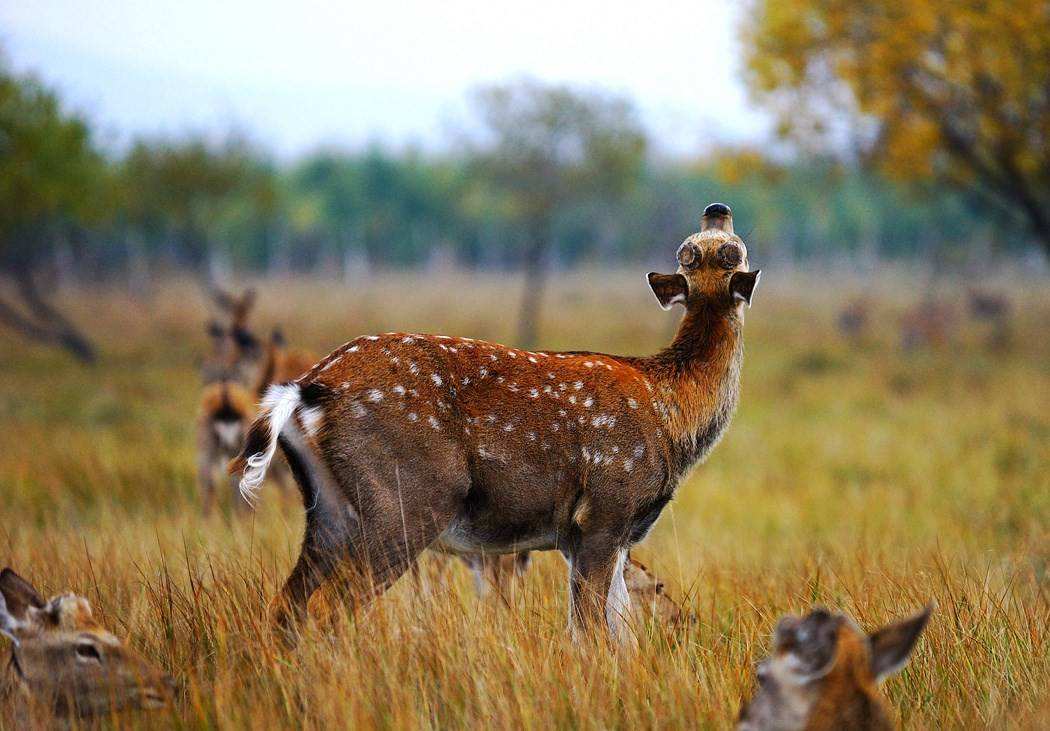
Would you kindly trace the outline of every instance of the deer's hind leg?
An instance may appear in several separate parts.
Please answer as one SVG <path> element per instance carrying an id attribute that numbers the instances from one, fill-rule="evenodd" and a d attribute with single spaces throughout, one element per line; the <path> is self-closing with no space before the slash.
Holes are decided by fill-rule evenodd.
<path id="1" fill-rule="evenodd" d="M 305 619 L 309 597 L 327 581 L 326 593 L 337 593 L 354 612 L 372 600 L 395 582 L 450 523 L 458 510 L 459 496 L 466 493 L 466 469 L 454 476 L 436 475 L 423 467 L 417 470 L 386 464 L 376 470 L 356 469 L 345 485 L 337 485 L 324 464 L 305 446 L 298 434 L 292 433 L 281 437 L 286 457 L 303 495 L 306 512 L 306 529 L 300 557 L 271 608 L 272 622 L 294 643 L 297 626 Z"/>

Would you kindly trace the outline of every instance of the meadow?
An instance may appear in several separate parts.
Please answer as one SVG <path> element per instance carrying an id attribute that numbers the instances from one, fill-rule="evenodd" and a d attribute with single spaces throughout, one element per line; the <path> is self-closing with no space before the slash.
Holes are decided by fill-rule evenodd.
<path id="1" fill-rule="evenodd" d="M 1045 728 L 1050 726 L 1050 416 L 1050 297 L 1043 281 L 1004 278 L 1015 303 L 1009 343 L 991 348 L 981 325 L 964 318 L 965 283 L 894 272 L 871 279 L 767 271 L 747 317 L 741 407 L 713 456 L 688 478 L 648 539 L 634 551 L 699 618 L 678 635 L 639 625 L 639 652 L 627 655 L 572 646 L 567 635 L 564 562 L 554 554 L 540 554 L 506 605 L 477 599 L 468 573 L 456 565 L 421 591 L 406 580 L 338 632 L 309 627 L 298 649 L 287 651 L 268 634 L 266 607 L 298 554 L 303 518 L 298 499 L 268 484 L 256 511 L 240 518 L 228 508 L 204 520 L 194 480 L 194 424 L 209 302 L 193 283 L 174 279 L 159 284 L 148 301 L 134 301 L 120 290 L 92 289 L 63 294 L 64 305 L 100 344 L 100 363 L 89 367 L 0 333 L 0 558 L 49 593 L 72 589 L 90 598 L 101 621 L 175 676 L 183 692 L 171 710 L 106 719 L 104 725 L 158 728 L 729 728 L 753 686 L 753 665 L 766 654 L 777 617 L 819 604 L 846 611 L 869 629 L 935 601 L 938 607 L 910 665 L 885 690 L 906 728 Z M 396 330 L 446 333 L 509 342 L 515 329 L 520 282 L 495 276 L 389 274 L 352 285 L 320 280 L 254 281 L 262 296 L 252 321 L 261 335 L 279 323 L 291 344 L 326 352 L 358 334 Z M 586 271 L 555 277 L 544 304 L 540 347 L 645 354 L 669 340 L 678 315 L 657 308 L 639 272 Z M 958 327 L 946 344 L 903 351 L 898 345 L 898 317 L 930 288 L 959 311 Z M 857 341 L 842 338 L 834 323 L 844 303 L 861 292 L 876 304 L 871 331 Z"/>

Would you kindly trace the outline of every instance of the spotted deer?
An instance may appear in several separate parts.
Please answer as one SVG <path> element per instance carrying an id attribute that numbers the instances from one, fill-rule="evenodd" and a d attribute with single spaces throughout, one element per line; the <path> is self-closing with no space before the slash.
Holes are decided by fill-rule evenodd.
<path id="1" fill-rule="evenodd" d="M 215 475 L 218 470 L 224 472 L 225 465 L 239 453 L 255 410 L 255 400 L 248 390 L 234 381 L 226 378 L 205 386 L 201 399 L 196 426 L 198 488 L 201 494 L 204 514 L 208 516 L 214 507 L 216 499 Z M 234 500 L 235 506 L 242 507 L 246 504 L 240 500 Z"/>
<path id="2" fill-rule="evenodd" d="M 689 469 L 707 456 L 727 428 L 738 401 L 744 304 L 749 305 L 760 273 L 749 270 L 746 245 L 734 232 L 730 208 L 714 203 L 703 212 L 701 229 L 678 247 L 676 274 L 649 273 L 648 282 L 663 309 L 681 303 L 686 311 L 673 343 L 651 357 L 632 357 L 589 352 L 528 351 L 464 337 L 391 333 L 357 338 L 340 347 L 295 381 L 270 387 L 232 472 L 242 472 L 241 492 L 253 500 L 279 444 L 302 492 L 307 523 L 300 556 L 271 608 L 272 621 L 289 642 L 295 642 L 310 597 L 323 582 L 334 581 L 354 611 L 386 590 L 428 546 L 456 554 L 494 554 L 533 550 L 559 550 L 569 563 L 570 625 L 574 637 L 603 623 L 615 640 L 628 640 L 622 621 L 629 601 L 623 573 L 627 550 L 646 536 Z"/>
<path id="3" fill-rule="evenodd" d="M 23 708 L 43 709 L 64 717 L 100 715 L 126 709 L 151 709 L 163 707 L 172 701 L 173 680 L 98 624 L 86 599 L 71 593 L 60 594 L 45 602 L 32 585 L 8 567 L 0 573 L 0 634 L 11 640 L 10 657 L 0 674 L 0 694 L 10 701 L 20 701 Z"/>
<path id="4" fill-rule="evenodd" d="M 911 617 L 866 634 L 848 617 L 818 607 L 804 617 L 790 616 L 782 618 L 774 631 L 772 655 L 759 664 L 757 671 L 758 689 L 752 700 L 742 707 L 737 731 L 831 731 L 837 729 L 853 729 L 859 731 L 889 731 L 895 728 L 892 714 L 879 689 L 879 684 L 905 666 L 932 612 L 931 606 Z"/>

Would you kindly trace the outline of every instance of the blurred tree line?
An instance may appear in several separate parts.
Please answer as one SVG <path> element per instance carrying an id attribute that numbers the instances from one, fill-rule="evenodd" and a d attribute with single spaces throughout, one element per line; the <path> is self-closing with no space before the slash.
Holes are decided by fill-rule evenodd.
<path id="1" fill-rule="evenodd" d="M 376 267 L 459 267 L 525 271 L 520 343 L 532 344 L 545 271 L 551 267 L 669 260 L 677 242 L 697 228 L 700 209 L 713 200 L 730 202 L 757 261 L 837 260 L 863 268 L 885 258 L 961 263 L 991 250 L 1047 246 L 1049 73 L 1046 34 L 990 32 L 998 22 L 1017 25 L 1009 12 L 974 11 L 971 3 L 926 6 L 791 0 L 789 11 L 774 3 L 756 2 L 755 22 L 746 36 L 752 86 L 781 119 L 784 136 L 797 142 L 792 155 L 738 147 L 692 160 L 661 160 L 650 152 L 648 136 L 631 101 L 615 95 L 527 81 L 481 88 L 471 96 L 471 130 L 439 154 L 371 146 L 357 150 L 322 150 L 282 166 L 245 138 L 143 138 L 119 153 L 101 148 L 87 119 L 66 108 L 53 90 L 0 64 L 0 273 L 0 322 L 36 339 L 62 345 L 90 360 L 92 349 L 45 295 L 64 282 L 122 279 L 140 293 L 164 272 L 188 271 L 210 284 L 229 272 L 318 272 L 350 279 Z M 1026 3 L 1025 24 L 1045 25 L 1046 3 Z M 834 139 L 834 120 L 850 122 L 849 134 Z"/>

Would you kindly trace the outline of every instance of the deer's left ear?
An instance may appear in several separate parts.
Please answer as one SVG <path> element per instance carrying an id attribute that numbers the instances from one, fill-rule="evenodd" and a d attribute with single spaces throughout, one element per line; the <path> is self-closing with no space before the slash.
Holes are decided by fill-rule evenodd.
<path id="1" fill-rule="evenodd" d="M 647 275 L 648 282 L 662 309 L 669 310 L 673 304 L 678 303 L 685 304 L 688 296 L 688 284 L 686 278 L 679 273 L 668 275 L 651 272 Z"/>
<path id="2" fill-rule="evenodd" d="M 745 272 L 739 271 L 734 273 L 730 279 L 729 288 L 730 293 L 735 301 L 743 301 L 750 307 L 753 294 L 760 277 L 760 270 L 755 270 L 750 272 Z"/>
<path id="3" fill-rule="evenodd" d="M 8 616 L 20 622 L 25 619 L 26 613 L 30 607 L 41 608 L 46 604 L 31 584 L 9 568 L 4 568 L 0 575 L 0 594 L 3 600 L 3 613 Z"/>
<path id="4" fill-rule="evenodd" d="M 883 680 L 901 670 L 907 663 L 918 639 L 929 620 L 933 608 L 931 604 L 921 612 L 907 619 L 886 626 L 869 635 L 869 641 L 871 656 L 871 671 L 877 682 Z"/>

